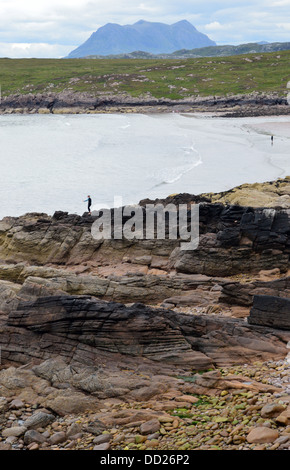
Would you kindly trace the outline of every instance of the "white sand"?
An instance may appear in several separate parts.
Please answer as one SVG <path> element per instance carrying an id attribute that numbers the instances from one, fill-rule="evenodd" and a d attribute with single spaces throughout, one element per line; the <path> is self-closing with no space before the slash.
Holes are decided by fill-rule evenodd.
<path id="1" fill-rule="evenodd" d="M 252 118 L 213 118 L 197 117 L 193 115 L 183 115 L 178 122 L 180 127 L 191 133 L 192 137 L 192 144 L 195 150 L 200 156 L 202 163 L 184 176 L 180 181 L 175 184 L 172 193 L 187 192 L 198 194 L 205 192 L 221 192 L 232 188 L 241 184 L 270 181 L 290 175 L 290 117 Z M 271 135 L 274 135 L 274 145 L 271 144 Z"/>
<path id="2" fill-rule="evenodd" d="M 20 215 L 27 212 L 45 212 L 52 215 L 56 209 L 81 214 L 87 209 L 83 201 L 89 193 L 93 198 L 93 204 L 113 206 L 115 196 L 122 196 L 124 204 L 137 203 L 144 198 L 156 198 L 184 192 L 195 194 L 226 191 L 240 184 L 270 181 L 290 175 L 290 117 L 248 118 L 225 118 L 172 113 L 164 115 L 131 115 L 9 116 L 0 116 L 1 154 L 0 217 Z M 274 134 L 274 146 L 269 137 Z"/>
<path id="3" fill-rule="evenodd" d="M 290 138 L 290 121 L 284 122 L 279 120 L 277 121 L 273 121 L 257 123 L 258 124 L 249 125 L 248 127 L 253 129 L 255 131 L 264 134 L 273 135 L 277 137 L 288 138 Z"/>

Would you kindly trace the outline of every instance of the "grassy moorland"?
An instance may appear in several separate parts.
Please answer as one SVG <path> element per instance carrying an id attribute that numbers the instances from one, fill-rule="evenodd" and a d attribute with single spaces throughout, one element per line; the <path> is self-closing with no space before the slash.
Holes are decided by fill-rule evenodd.
<path id="1" fill-rule="evenodd" d="M 94 93 L 94 95 L 127 93 L 135 97 L 144 95 L 148 93 L 157 98 L 181 99 L 190 96 L 198 96 L 237 94 L 247 94 L 252 92 L 277 93 L 284 97 L 287 92 L 287 84 L 290 80 L 290 51 L 261 54 L 249 54 L 237 56 L 210 58 L 180 59 L 127 59 L 4 59 L 0 59 L 0 83 L 3 96 L 14 94 L 57 92 L 68 90 Z"/>

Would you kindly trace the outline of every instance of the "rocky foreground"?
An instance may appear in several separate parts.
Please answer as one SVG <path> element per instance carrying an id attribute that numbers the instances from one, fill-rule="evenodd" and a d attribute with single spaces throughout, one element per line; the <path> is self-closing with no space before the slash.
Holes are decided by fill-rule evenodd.
<path id="1" fill-rule="evenodd" d="M 158 203 L 200 204 L 200 244 L 196 251 L 180 251 L 180 240 L 96 240 L 91 237 L 92 216 L 79 216 L 58 212 L 51 216 L 44 214 L 28 214 L 18 218 L 5 218 L 0 223 L 0 337 L 1 359 L 0 382 L 0 449 L 145 450 L 193 450 L 290 449 L 290 381 L 289 377 L 290 311 L 290 280 L 289 271 L 290 235 L 290 178 L 270 183 L 241 187 L 220 195 L 176 195 Z M 243 203 L 254 196 L 257 204 Z M 226 198 L 234 198 L 234 205 Z M 140 201 L 144 207 L 148 201 Z"/>

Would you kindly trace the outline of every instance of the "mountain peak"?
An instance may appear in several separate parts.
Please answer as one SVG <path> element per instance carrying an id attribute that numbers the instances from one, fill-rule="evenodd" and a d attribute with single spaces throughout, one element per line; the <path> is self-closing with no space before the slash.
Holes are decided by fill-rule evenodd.
<path id="1" fill-rule="evenodd" d="M 184 19 L 185 20 L 181 20 L 173 24 L 178 25 L 188 25 L 192 27 L 194 27 L 189 21 Z"/>
<path id="2" fill-rule="evenodd" d="M 123 26 L 113 23 L 109 23 L 99 29 L 83 44 L 69 54 L 69 58 L 85 57 L 92 55 L 109 55 L 129 53 L 133 52 L 137 50 L 153 54 L 164 53 L 171 53 L 181 49 L 191 49 L 217 45 L 209 37 L 198 31 L 188 20 L 182 20 L 172 25 L 168 25 L 163 23 L 151 22 L 141 19 L 132 25 L 127 25 Z"/>

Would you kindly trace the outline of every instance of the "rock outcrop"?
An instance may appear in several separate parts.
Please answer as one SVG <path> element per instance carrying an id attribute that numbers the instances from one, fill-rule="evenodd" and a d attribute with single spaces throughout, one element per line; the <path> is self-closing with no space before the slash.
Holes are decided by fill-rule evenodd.
<path id="1" fill-rule="evenodd" d="M 235 117 L 273 115 L 288 115 L 290 111 L 286 97 L 282 97 L 278 94 L 274 93 L 265 94 L 253 93 L 246 95 L 216 96 L 194 96 L 177 100 L 166 98 L 158 99 L 153 96 L 133 97 L 126 93 L 105 93 L 76 92 L 66 89 L 58 93 L 54 92 L 15 94 L 2 97 L 0 105 L 0 113 L 4 114 L 19 113 L 37 113 L 41 114 L 48 113 L 62 114 L 89 113 L 112 113 L 125 112 L 153 113 L 170 112 L 174 109 L 179 112 L 203 112 L 218 113 L 222 116 L 231 116 Z"/>
<path id="2" fill-rule="evenodd" d="M 115 266 L 120 265 L 132 268 L 138 266 L 137 270 L 145 275 L 149 269 L 160 269 L 168 272 L 174 270 L 180 273 L 193 274 L 203 274 L 209 276 L 228 276 L 240 273 L 257 273 L 262 270 L 279 269 L 283 273 L 288 272 L 290 245 L 289 239 L 290 213 L 289 209 L 265 209 L 217 204 L 200 203 L 200 236 L 198 249 L 194 251 L 180 251 L 180 240 L 94 240 L 90 231 L 94 218 L 57 213 L 53 217 L 37 214 L 31 214 L 17 218 L 4 218 L 0 225 L 0 259 L 6 263 L 26 263 L 38 265 L 74 266 L 78 265 L 100 268 L 100 272 L 104 272 L 107 265 Z"/>
<path id="3" fill-rule="evenodd" d="M 250 324 L 255 325 L 260 325 L 267 326 L 280 329 L 290 330 L 290 298 L 286 298 L 267 296 L 255 296 L 254 299 L 253 306 L 251 310 L 250 315 L 248 320 Z"/>
<path id="4" fill-rule="evenodd" d="M 210 201 L 209 197 L 181 194 L 162 200 L 153 201 L 145 200 L 139 203 L 145 210 L 146 204 L 187 204 L 190 213 L 191 204 L 200 204 L 200 238 L 197 250 L 184 252 L 180 248 L 180 240 L 112 240 L 95 240 L 90 231 L 96 217 L 72 215 L 57 211 L 52 217 L 44 214 L 29 214 L 16 218 L 7 217 L 0 222 L 0 309 L 4 312 L 19 294 L 27 300 L 42 296 L 44 291 L 48 295 L 87 295 L 109 301 L 128 303 L 163 304 L 166 308 L 183 307 L 195 307 L 199 309 L 196 313 L 221 312 L 234 306 L 243 308 L 242 316 L 248 316 L 255 295 L 267 295 L 286 298 L 290 296 L 289 273 L 290 232 L 289 209 L 273 208 L 254 208 L 240 205 L 230 206 Z M 286 188 L 288 181 L 277 181 L 276 188 Z"/>
<path id="5" fill-rule="evenodd" d="M 278 179 L 274 181 L 262 183 L 248 184 L 244 184 L 227 191 L 216 194 L 212 193 L 201 195 L 212 202 L 221 203 L 227 205 L 235 205 L 255 207 L 274 208 L 290 208 L 290 178 L 289 176 L 283 179 Z"/>
<path id="6" fill-rule="evenodd" d="M 98 366 L 101 357 L 106 357 L 106 362 L 123 362 L 144 359 L 159 364 L 159 368 L 165 366 L 177 366 L 187 369 L 205 370 L 217 366 L 221 366 L 246 360 L 250 361 L 258 358 L 265 360 L 270 357 L 283 358 L 287 353 L 287 344 L 290 339 L 290 332 L 254 327 L 243 320 L 201 315 L 185 315 L 164 309 L 147 307 L 141 303 L 128 306 L 122 304 L 102 301 L 83 296 L 51 295 L 37 298 L 29 301 L 19 299 L 17 305 L 12 303 L 9 314 L 2 316 L 0 342 L 3 360 L 9 363 L 24 364 L 32 360 L 38 362 L 52 358 L 60 357 L 68 364 L 81 364 L 85 366 Z"/>
<path id="7" fill-rule="evenodd" d="M 225 281 L 222 286 L 221 292 L 220 301 L 231 305 L 239 305 L 247 307 L 252 306 L 255 296 L 267 296 L 282 297 L 290 299 L 290 277 L 280 277 L 277 279 L 267 281 L 256 279 L 254 279 L 250 282 L 246 282 L 242 283 L 237 281 Z"/>

